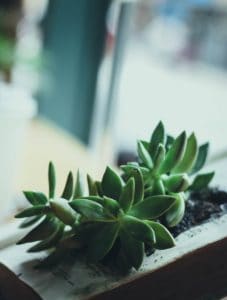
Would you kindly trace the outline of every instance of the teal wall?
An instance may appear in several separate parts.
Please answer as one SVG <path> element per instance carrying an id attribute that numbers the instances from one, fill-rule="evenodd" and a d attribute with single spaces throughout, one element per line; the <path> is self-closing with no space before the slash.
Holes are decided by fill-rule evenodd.
<path id="1" fill-rule="evenodd" d="M 43 86 L 40 93 L 40 113 L 53 121 L 79 138 L 85 143 L 88 143 L 92 115 L 94 103 L 97 73 L 103 52 L 106 32 L 106 16 L 110 2 L 110 0 L 50 0 L 48 12 L 43 23 L 44 33 L 44 48 L 49 58 L 43 82 Z"/>

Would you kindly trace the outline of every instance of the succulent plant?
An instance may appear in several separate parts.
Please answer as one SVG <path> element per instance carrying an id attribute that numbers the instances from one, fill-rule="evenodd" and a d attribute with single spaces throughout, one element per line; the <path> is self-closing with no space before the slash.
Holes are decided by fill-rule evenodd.
<path id="1" fill-rule="evenodd" d="M 185 193 L 186 191 L 195 190 L 199 190 L 206 187 L 210 182 L 214 176 L 214 172 L 195 175 L 205 164 L 208 152 L 209 145 L 208 143 L 198 146 L 194 132 L 187 138 L 185 131 L 184 131 L 175 139 L 171 136 L 166 135 L 164 126 L 162 122 L 160 122 L 155 129 L 151 137 L 150 141 L 138 141 L 138 162 L 131 162 L 126 165 L 121 166 L 124 173 L 122 178 L 128 178 L 133 170 L 140 169 L 143 175 L 145 192 L 145 197 L 156 195 L 171 195 L 176 197 L 176 202 L 168 211 L 165 215 L 165 223 L 171 227 L 177 225 L 183 217 L 185 208 L 185 201 L 187 197 Z"/>
<path id="2" fill-rule="evenodd" d="M 101 182 L 94 182 L 89 175 L 88 178 L 89 196 L 83 196 L 78 174 L 75 188 L 73 188 L 73 176 L 70 171 L 61 197 L 55 197 L 55 171 L 52 163 L 49 164 L 49 198 L 42 193 L 28 192 L 23 193 L 32 206 L 15 216 L 18 218 L 30 218 L 22 223 L 22 227 L 34 225 L 36 226 L 23 238 L 17 244 L 34 242 L 38 242 L 27 251 L 34 252 L 56 248 L 49 258 L 43 262 L 49 264 L 61 248 L 63 254 L 68 248 L 76 250 L 83 249 L 89 261 L 94 262 L 101 261 L 111 250 L 116 242 L 120 243 L 120 248 L 115 260 L 122 260 L 124 257 L 124 265 L 138 269 L 143 261 L 145 244 L 149 245 L 157 249 L 166 249 L 175 245 L 173 238 L 167 229 L 157 221 L 159 217 L 171 207 L 176 201 L 175 197 L 168 195 L 160 195 L 144 198 L 143 191 L 143 179 L 140 170 L 136 170 L 126 183 L 114 170 L 107 166 Z"/>
<path id="3" fill-rule="evenodd" d="M 69 172 L 63 192 L 61 197 L 56 197 L 55 192 L 56 183 L 55 174 L 55 169 L 52 161 L 49 165 L 48 173 L 49 185 L 49 193 L 48 197 L 44 194 L 39 192 L 25 191 L 24 194 L 31 206 L 15 216 L 18 218 L 27 218 L 19 227 L 24 228 L 35 225 L 32 230 L 23 238 L 17 243 L 20 244 L 39 241 L 36 245 L 30 248 L 27 252 L 35 252 L 45 250 L 53 247 L 63 238 L 69 235 L 69 231 L 67 226 L 73 226 L 76 221 L 77 215 L 68 204 L 68 200 L 73 197 L 82 196 L 82 191 L 79 171 L 74 189 L 73 184 L 73 176 L 72 172 Z M 58 207 L 62 207 L 59 211 Z"/>
<path id="4" fill-rule="evenodd" d="M 49 188 L 49 193 L 48 197 L 42 193 L 28 191 L 23 193 L 32 206 L 16 215 L 17 218 L 26 218 L 21 227 L 32 226 L 32 230 L 18 242 L 18 244 L 36 242 L 28 251 L 33 252 L 45 250 L 49 250 L 49 256 L 41 262 L 40 267 L 54 265 L 59 259 L 64 259 L 69 253 L 76 257 L 81 253 L 92 263 L 107 261 L 125 270 L 132 268 L 138 269 L 141 265 L 147 248 L 154 249 L 166 249 L 175 246 L 173 237 L 164 225 L 175 226 L 181 219 L 184 213 L 186 196 L 185 191 L 192 189 L 199 189 L 207 184 L 214 174 L 197 175 L 191 185 L 189 177 L 199 170 L 204 165 L 208 148 L 208 143 L 198 148 L 196 139 L 193 133 L 187 140 L 184 132 L 175 139 L 168 137 L 166 141 L 163 123 L 159 123 L 153 134 L 150 142 L 138 141 L 138 148 L 139 161 L 122 166 L 123 174 L 119 175 L 115 170 L 108 166 L 105 171 L 101 181 L 95 181 L 87 174 L 87 182 L 88 192 L 85 194 L 80 175 L 78 171 L 75 186 L 72 172 L 69 172 L 62 195 L 58 197 L 55 192 L 56 180 L 55 168 L 50 162 L 48 172 Z"/>

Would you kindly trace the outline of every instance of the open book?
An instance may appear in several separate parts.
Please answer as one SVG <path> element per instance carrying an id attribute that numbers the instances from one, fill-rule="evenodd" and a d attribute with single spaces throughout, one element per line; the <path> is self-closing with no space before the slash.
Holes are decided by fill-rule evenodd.
<path id="1" fill-rule="evenodd" d="M 0 242 L 0 262 L 4 264 L 14 272 L 18 277 L 29 285 L 40 295 L 43 300 L 78 300 L 87 299 L 91 296 L 112 288 L 136 278 L 147 273 L 155 270 L 175 260 L 183 255 L 210 243 L 214 242 L 227 236 L 227 214 L 220 218 L 200 226 L 195 227 L 180 235 L 177 239 L 177 247 L 170 249 L 161 251 L 157 251 L 149 257 L 145 258 L 142 268 L 137 272 L 134 271 L 125 277 L 117 275 L 113 275 L 110 271 L 99 268 L 92 265 L 88 265 L 82 261 L 77 261 L 74 265 L 70 264 L 60 264 L 50 271 L 38 270 L 34 268 L 38 261 L 46 256 L 45 252 L 41 253 L 31 254 L 26 253 L 27 245 L 16 246 L 13 240 L 19 238 L 18 234 L 23 234 L 21 230 L 15 228 L 17 224 L 6 227 L 8 228 L 1 227 L 0 233 L 0 237 L 3 237 L 2 231 L 5 237 Z M 7 239 L 6 247 L 2 247 L 3 243 Z M 9 239 L 10 233 L 13 238 Z"/>

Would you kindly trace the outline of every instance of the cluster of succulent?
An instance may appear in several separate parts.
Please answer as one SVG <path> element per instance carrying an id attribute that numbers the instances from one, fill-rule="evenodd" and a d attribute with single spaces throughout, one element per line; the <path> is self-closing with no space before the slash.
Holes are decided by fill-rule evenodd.
<path id="1" fill-rule="evenodd" d="M 75 257 L 82 252 L 89 262 L 97 263 L 98 262 L 109 261 L 120 269 L 127 270 L 133 268 L 138 269 L 141 265 L 147 248 L 152 249 L 166 249 L 175 246 L 174 239 L 166 226 L 170 227 L 179 224 L 184 214 L 187 191 L 194 189 L 200 189 L 208 185 L 214 174 L 210 173 L 195 176 L 194 174 L 203 167 L 207 155 L 208 143 L 198 147 L 194 133 L 187 140 L 185 131 L 175 139 L 165 135 L 164 125 L 160 122 L 153 133 L 150 142 L 138 141 L 138 162 L 131 162 L 121 167 L 123 173 L 119 174 L 111 168 L 107 166 L 101 181 L 95 181 L 87 174 L 87 191 L 85 193 L 80 174 L 78 171 L 75 184 L 72 172 L 68 175 L 64 189 L 60 198 L 55 194 L 56 178 L 54 165 L 50 162 L 48 171 L 49 187 L 49 193 L 48 197 L 42 193 L 32 192 L 24 192 L 25 196 L 30 203 L 30 207 L 16 215 L 17 218 L 26 218 L 21 227 L 33 226 L 31 231 L 17 243 L 19 244 L 37 242 L 27 251 L 34 252 L 48 250 L 49 255 L 41 262 L 40 266 L 49 266 L 55 264 L 58 260 L 64 258 L 69 253 Z M 194 177 L 190 184 L 190 176 Z"/>
<path id="2" fill-rule="evenodd" d="M 176 226 L 181 220 L 183 218 L 185 209 L 185 201 L 188 197 L 187 192 L 191 190 L 200 190 L 208 186 L 214 175 L 214 172 L 197 174 L 203 167 L 206 161 L 209 147 L 209 143 L 198 146 L 197 140 L 194 133 L 193 133 L 187 138 L 185 130 L 175 139 L 171 136 L 166 134 L 164 126 L 162 122 L 160 122 L 155 129 L 151 137 L 150 141 L 138 141 L 137 150 L 138 148 L 138 162 L 129 162 L 128 164 L 121 167 L 124 172 L 124 178 L 129 178 L 132 171 L 136 169 L 140 169 L 143 175 L 144 187 L 144 197 L 155 195 L 173 195 L 176 199 L 174 205 L 168 210 L 163 220 L 168 227 Z"/>

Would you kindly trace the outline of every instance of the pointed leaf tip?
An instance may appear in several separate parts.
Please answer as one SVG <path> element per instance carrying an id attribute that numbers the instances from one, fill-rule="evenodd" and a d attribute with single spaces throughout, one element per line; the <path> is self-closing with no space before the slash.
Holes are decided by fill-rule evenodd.
<path id="1" fill-rule="evenodd" d="M 46 239 L 40 242 L 32 247 L 28 249 L 28 252 L 37 252 L 45 250 L 50 249 L 56 246 L 61 238 L 62 238 L 64 230 L 64 225 L 60 223 L 59 223 L 56 229 L 52 235 L 51 235 Z"/>
<path id="2" fill-rule="evenodd" d="M 62 194 L 62 198 L 69 200 L 72 196 L 73 192 L 73 175 L 71 171 L 70 171 L 67 177 L 67 178 L 64 189 Z"/>
<path id="3" fill-rule="evenodd" d="M 185 150 L 186 142 L 186 133 L 184 130 L 175 140 L 170 148 L 167 153 L 165 159 L 161 165 L 159 171 L 160 174 L 166 173 L 171 171 L 178 163 L 182 158 L 184 154 Z"/>
<path id="4" fill-rule="evenodd" d="M 162 215 L 174 204 L 175 200 L 176 199 L 172 196 L 166 195 L 160 195 L 156 196 L 151 196 L 145 199 L 141 202 L 133 206 L 129 212 L 129 214 L 138 218 L 143 219 L 155 219 Z"/>
<path id="5" fill-rule="evenodd" d="M 36 205 L 38 206 L 30 207 L 24 210 L 16 215 L 15 214 L 15 218 L 20 218 L 31 217 L 40 215 L 44 215 L 48 213 L 49 211 L 50 213 L 50 208 L 48 206 L 42 205 Z"/>
<path id="6" fill-rule="evenodd" d="M 164 250 L 175 246 L 175 241 L 173 237 L 169 231 L 161 224 L 157 222 L 151 221 L 146 221 L 149 226 L 154 230 L 156 239 L 156 242 L 154 246 L 157 249 Z"/>
<path id="7" fill-rule="evenodd" d="M 95 196 L 99 194 L 98 191 L 97 186 L 95 182 L 89 174 L 87 174 L 87 183 L 88 187 L 89 195 L 94 196 Z"/>
<path id="8" fill-rule="evenodd" d="M 205 164 L 208 154 L 209 148 L 209 143 L 204 143 L 206 144 L 201 145 L 198 150 L 198 153 L 197 158 L 192 169 L 191 174 L 195 174 L 197 172 L 202 169 L 202 168 Z"/>
<path id="9" fill-rule="evenodd" d="M 184 155 L 182 159 L 175 167 L 172 172 L 177 173 L 181 173 L 186 172 L 190 170 L 194 164 L 196 160 L 198 152 L 198 147 L 196 138 L 194 133 L 192 133 L 188 139 L 186 145 L 186 147 Z"/>
<path id="10" fill-rule="evenodd" d="M 144 242 L 151 243 L 151 244 L 155 243 L 155 235 L 153 230 L 150 226 L 146 224 L 146 222 L 139 219 L 133 216 L 125 215 L 123 219 L 122 220 L 122 230 L 126 231 L 129 234 L 135 239 L 139 241 Z"/>
<path id="11" fill-rule="evenodd" d="M 48 201 L 47 197 L 42 193 L 38 192 L 27 191 L 23 191 L 24 196 L 25 196 L 29 203 L 33 205 L 33 206 L 40 205 L 45 205 Z"/>
<path id="12" fill-rule="evenodd" d="M 121 194 L 123 186 L 122 180 L 120 176 L 110 167 L 108 166 L 106 169 L 102 179 L 102 190 L 104 195 L 111 198 L 116 199 L 114 200 L 119 200 L 119 198 Z"/>
<path id="13" fill-rule="evenodd" d="M 211 173 L 200 174 L 196 176 L 191 186 L 190 185 L 190 190 L 194 190 L 194 191 L 203 189 L 203 188 L 207 187 L 213 178 L 215 174 L 215 172 L 209 172 Z"/>
<path id="14" fill-rule="evenodd" d="M 48 173 L 49 189 L 49 197 L 50 199 L 54 198 L 55 194 L 56 180 L 56 174 L 54 165 L 51 160 L 51 163 L 50 161 L 48 169 Z"/>
<path id="15" fill-rule="evenodd" d="M 77 172 L 76 181 L 74 189 L 73 199 L 79 198 L 83 196 L 84 194 L 84 188 L 83 186 L 81 174 L 79 170 Z"/>
<path id="16" fill-rule="evenodd" d="M 155 155 L 159 144 L 165 144 L 165 130 L 164 125 L 161 120 L 154 130 L 152 134 L 149 147 L 149 151 L 150 153 L 152 158 L 154 158 Z"/>

